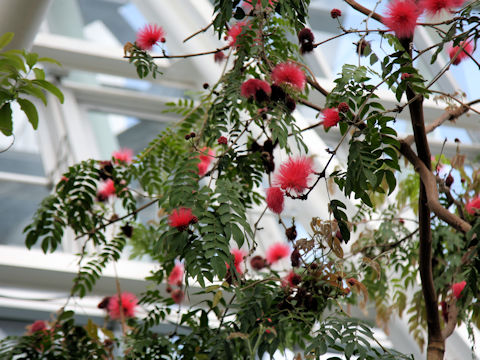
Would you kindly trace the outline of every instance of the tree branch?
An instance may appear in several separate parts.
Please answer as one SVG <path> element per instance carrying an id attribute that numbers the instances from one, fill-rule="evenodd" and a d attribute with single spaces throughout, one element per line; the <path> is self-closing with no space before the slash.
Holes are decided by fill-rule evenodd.
<path id="1" fill-rule="evenodd" d="M 450 304 L 448 304 L 448 318 L 444 328 L 442 331 L 442 335 L 443 339 L 447 339 L 453 332 L 455 328 L 457 323 L 458 311 L 455 300 Z"/>
<path id="2" fill-rule="evenodd" d="M 425 133 L 429 133 L 433 131 L 447 121 L 452 121 L 456 119 L 470 110 L 467 106 L 461 106 L 453 110 L 447 110 L 430 124 L 425 127 Z M 414 143 L 414 135 L 410 135 L 403 139 L 406 144 L 411 145 Z"/>
<path id="3" fill-rule="evenodd" d="M 457 230 L 466 233 L 471 229 L 471 225 L 446 209 L 439 203 L 439 197 L 436 185 L 436 177 L 423 163 L 410 147 L 404 140 L 400 140 L 400 153 L 405 156 L 410 163 L 414 166 L 416 172 L 419 173 L 421 181 L 425 185 L 427 197 L 427 203 L 429 207 L 439 218 L 447 223 Z"/>
<path id="4" fill-rule="evenodd" d="M 226 50 L 231 46 L 228 45 L 221 48 L 218 48 L 214 50 L 196 53 L 187 54 L 179 55 L 167 55 L 164 51 L 163 55 L 156 56 L 152 56 L 152 58 L 157 59 L 164 59 L 183 58 L 187 58 L 206 55 L 213 54 Z M 130 56 L 124 56 L 124 58 L 128 59 L 132 57 Z"/>
<path id="5" fill-rule="evenodd" d="M 345 0 L 346 3 L 356 10 L 376 20 L 381 23 L 382 23 L 382 16 L 377 13 L 372 11 L 353 0 Z"/>

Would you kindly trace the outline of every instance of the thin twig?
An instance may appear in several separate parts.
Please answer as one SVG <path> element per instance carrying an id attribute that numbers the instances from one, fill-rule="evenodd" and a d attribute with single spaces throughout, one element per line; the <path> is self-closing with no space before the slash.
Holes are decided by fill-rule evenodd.
<path id="1" fill-rule="evenodd" d="M 213 20 L 212 22 L 208 24 L 208 25 L 194 33 L 183 40 L 183 44 L 184 43 L 191 39 L 197 35 L 203 32 L 206 32 L 213 24 Z"/>

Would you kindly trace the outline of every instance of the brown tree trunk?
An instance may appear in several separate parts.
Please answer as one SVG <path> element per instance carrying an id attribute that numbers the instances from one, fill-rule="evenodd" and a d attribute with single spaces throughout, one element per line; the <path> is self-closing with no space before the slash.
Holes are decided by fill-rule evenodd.
<path id="1" fill-rule="evenodd" d="M 424 183 L 420 181 L 419 204 L 418 202 L 419 213 L 418 217 L 419 223 L 419 239 L 420 243 L 419 250 L 419 269 L 421 280 L 422 290 L 425 304 L 428 330 L 427 356 L 427 360 L 444 360 L 445 342 L 442 333 L 440 322 L 438 307 L 438 300 L 434 285 L 432 262 L 432 241 L 430 211 Z M 406 93 L 407 99 L 412 102 L 409 105 L 409 109 L 416 147 L 418 156 L 428 169 L 432 169 L 431 159 L 431 155 L 425 129 L 424 113 L 423 108 L 423 96 L 416 97 L 417 94 L 407 85 Z M 400 39 L 405 51 L 412 57 L 412 52 L 410 45 L 413 39 Z"/>
<path id="2" fill-rule="evenodd" d="M 420 182 L 419 205 L 419 213 L 418 217 L 420 230 L 419 235 L 420 240 L 419 257 L 419 268 L 426 311 L 428 331 L 427 360 L 442 360 L 444 357 L 445 343 L 442 334 L 440 323 L 438 307 L 438 300 L 434 285 L 432 262 L 432 239 L 430 217 L 430 210 L 427 204 L 427 197 L 424 184 Z M 423 108 L 423 97 L 419 97 L 409 105 L 409 107 L 418 156 L 428 169 L 431 169 L 431 156 L 425 130 Z M 408 87 L 406 93 L 409 101 L 415 98 L 415 93 Z"/>

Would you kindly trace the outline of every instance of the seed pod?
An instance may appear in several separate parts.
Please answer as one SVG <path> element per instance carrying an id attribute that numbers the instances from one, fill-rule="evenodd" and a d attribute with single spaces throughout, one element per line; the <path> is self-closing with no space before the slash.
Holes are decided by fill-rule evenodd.
<path id="1" fill-rule="evenodd" d="M 298 248 L 295 248 L 291 255 L 291 261 L 292 267 L 298 267 L 300 266 L 300 262 L 301 256 L 299 251 Z"/>
<path id="2" fill-rule="evenodd" d="M 287 237 L 288 240 L 293 241 L 296 239 L 297 235 L 297 233 L 295 225 L 292 226 L 286 229 L 285 233 Z"/>

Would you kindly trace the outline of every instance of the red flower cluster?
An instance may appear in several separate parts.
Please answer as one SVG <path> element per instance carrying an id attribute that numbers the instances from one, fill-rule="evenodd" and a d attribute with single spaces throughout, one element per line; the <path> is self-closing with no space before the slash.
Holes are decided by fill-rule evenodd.
<path id="1" fill-rule="evenodd" d="M 240 249 L 231 249 L 230 252 L 233 255 L 234 259 L 234 265 L 236 270 L 239 274 L 243 274 L 243 260 L 246 255 L 245 251 L 244 251 Z M 229 267 L 227 263 L 227 268 Z"/>
<path id="2" fill-rule="evenodd" d="M 276 65 L 272 71 L 271 75 L 273 82 L 277 85 L 284 84 L 288 84 L 299 91 L 303 91 L 306 83 L 306 77 L 304 72 L 300 67 L 293 63 L 288 62 Z"/>
<path id="3" fill-rule="evenodd" d="M 225 58 L 226 57 L 223 51 L 221 51 L 214 54 L 214 61 L 218 63 L 221 63 Z"/>
<path id="4" fill-rule="evenodd" d="M 206 174 L 208 169 L 215 154 L 215 152 L 211 149 L 205 147 L 200 150 L 201 154 L 199 155 L 200 163 L 198 164 L 199 176 L 202 176 Z"/>
<path id="5" fill-rule="evenodd" d="M 159 42 L 165 42 L 165 34 L 163 28 L 154 24 L 154 25 L 147 24 L 146 26 L 137 32 L 136 39 L 136 43 L 140 49 L 145 50 L 151 50 L 153 46 Z"/>
<path id="6" fill-rule="evenodd" d="M 127 292 L 123 292 L 120 297 L 118 295 L 112 296 L 109 299 L 108 305 L 107 307 L 109 315 L 111 319 L 121 319 L 121 312 L 122 310 L 125 317 L 135 317 L 135 309 L 137 305 L 138 301 L 135 295 L 131 293 Z M 121 305 L 119 304 L 121 300 Z"/>
<path id="7" fill-rule="evenodd" d="M 115 163 L 119 164 L 120 163 L 124 163 L 128 164 L 132 162 L 133 152 L 130 148 L 125 148 L 121 149 L 121 150 L 113 152 L 112 156 L 115 160 Z"/>
<path id="8" fill-rule="evenodd" d="M 401 80 L 404 81 L 406 79 L 413 77 L 413 75 L 409 73 L 402 73 L 401 76 Z"/>
<path id="9" fill-rule="evenodd" d="M 386 16 L 382 17 L 382 22 L 392 31 L 393 31 L 398 38 L 409 38 L 413 36 L 417 21 L 417 20 L 421 13 L 421 9 L 417 5 L 414 0 L 393 0 L 388 5 Z"/>
<path id="10" fill-rule="evenodd" d="M 464 42 L 460 42 L 458 46 L 454 46 L 450 45 L 448 48 L 448 54 L 450 59 L 452 59 L 457 55 L 455 59 L 452 63 L 453 65 L 457 65 L 462 61 L 468 57 L 472 54 L 474 49 L 472 44 L 471 41 L 462 41 Z"/>
<path id="11" fill-rule="evenodd" d="M 172 291 L 171 296 L 171 297 L 176 304 L 180 304 L 183 301 L 184 297 L 184 292 L 180 289 L 176 289 Z"/>
<path id="12" fill-rule="evenodd" d="M 109 198 L 115 195 L 115 185 L 113 180 L 109 178 L 109 179 L 100 184 L 97 194 L 97 197 L 99 201 L 105 201 Z"/>
<path id="13" fill-rule="evenodd" d="M 243 31 L 243 27 L 247 25 L 247 21 L 239 21 L 228 30 L 227 35 L 227 39 L 229 42 L 229 46 L 237 46 L 237 38 L 242 32 Z"/>
<path id="14" fill-rule="evenodd" d="M 282 190 L 278 187 L 271 187 L 267 189 L 267 191 L 266 202 L 269 209 L 273 212 L 279 214 L 283 211 L 284 205 L 284 194 Z"/>
<path id="15" fill-rule="evenodd" d="M 261 102 L 267 100 L 271 94 L 272 90 L 269 84 L 263 80 L 257 79 L 249 79 L 242 84 L 240 89 L 241 91 L 241 95 L 247 98 L 253 98 L 257 101 Z"/>
<path id="16" fill-rule="evenodd" d="M 480 211 L 480 196 L 477 196 L 466 204 L 466 210 L 470 215 L 474 215 L 478 212 L 476 211 Z"/>
<path id="17" fill-rule="evenodd" d="M 420 4 L 429 15 L 435 15 L 442 11 L 443 10 L 450 10 L 453 8 L 461 6 L 464 2 L 464 0 L 423 0 Z"/>
<path id="18" fill-rule="evenodd" d="M 242 7 L 244 8 L 245 12 L 249 13 L 253 8 L 252 2 L 253 4 L 254 0 L 250 0 L 248 1 L 243 1 Z M 257 0 L 257 4 L 256 6 L 257 8 L 261 7 L 262 3 L 262 0 Z M 274 4 L 277 0 L 269 0 L 269 6 L 273 6 Z"/>
<path id="19" fill-rule="evenodd" d="M 275 243 L 269 247 L 266 253 L 266 259 L 269 264 L 273 264 L 284 258 L 289 257 L 290 255 L 291 250 L 289 244 Z"/>
<path id="20" fill-rule="evenodd" d="M 184 271 L 184 267 L 182 263 L 176 263 L 174 267 L 170 273 L 168 277 L 168 284 L 173 285 L 181 286 L 181 285 L 183 281 Z"/>
<path id="21" fill-rule="evenodd" d="M 287 275 L 286 277 L 281 280 L 281 283 L 282 287 L 286 287 L 295 288 L 301 281 L 301 277 L 298 273 L 297 275 L 292 269 Z"/>
<path id="22" fill-rule="evenodd" d="M 337 109 L 335 108 L 327 108 L 322 111 L 323 123 L 324 129 L 326 130 L 333 126 L 336 126 L 340 120 L 340 117 Z"/>
<path id="23" fill-rule="evenodd" d="M 461 281 L 463 282 L 456 283 L 452 285 L 452 292 L 454 296 L 457 300 L 461 297 L 461 294 L 463 290 L 466 285 L 466 281 Z"/>
<path id="24" fill-rule="evenodd" d="M 26 328 L 29 328 L 29 333 L 34 333 L 38 331 L 42 331 L 47 329 L 47 325 L 45 321 L 40 320 L 36 320 L 35 322 L 28 327 Z"/>
<path id="25" fill-rule="evenodd" d="M 299 194 L 303 193 L 308 187 L 308 183 L 310 175 L 313 174 L 313 165 L 311 159 L 303 156 L 296 159 L 294 158 L 290 158 L 280 166 L 279 172 L 275 179 L 275 184 L 280 185 L 280 188 L 286 191 L 293 191 Z"/>
<path id="26" fill-rule="evenodd" d="M 176 228 L 180 231 L 182 231 L 186 230 L 189 224 L 194 223 L 198 220 L 197 219 L 192 213 L 191 209 L 187 208 L 181 208 L 179 209 L 174 209 L 168 218 L 170 226 Z"/>

